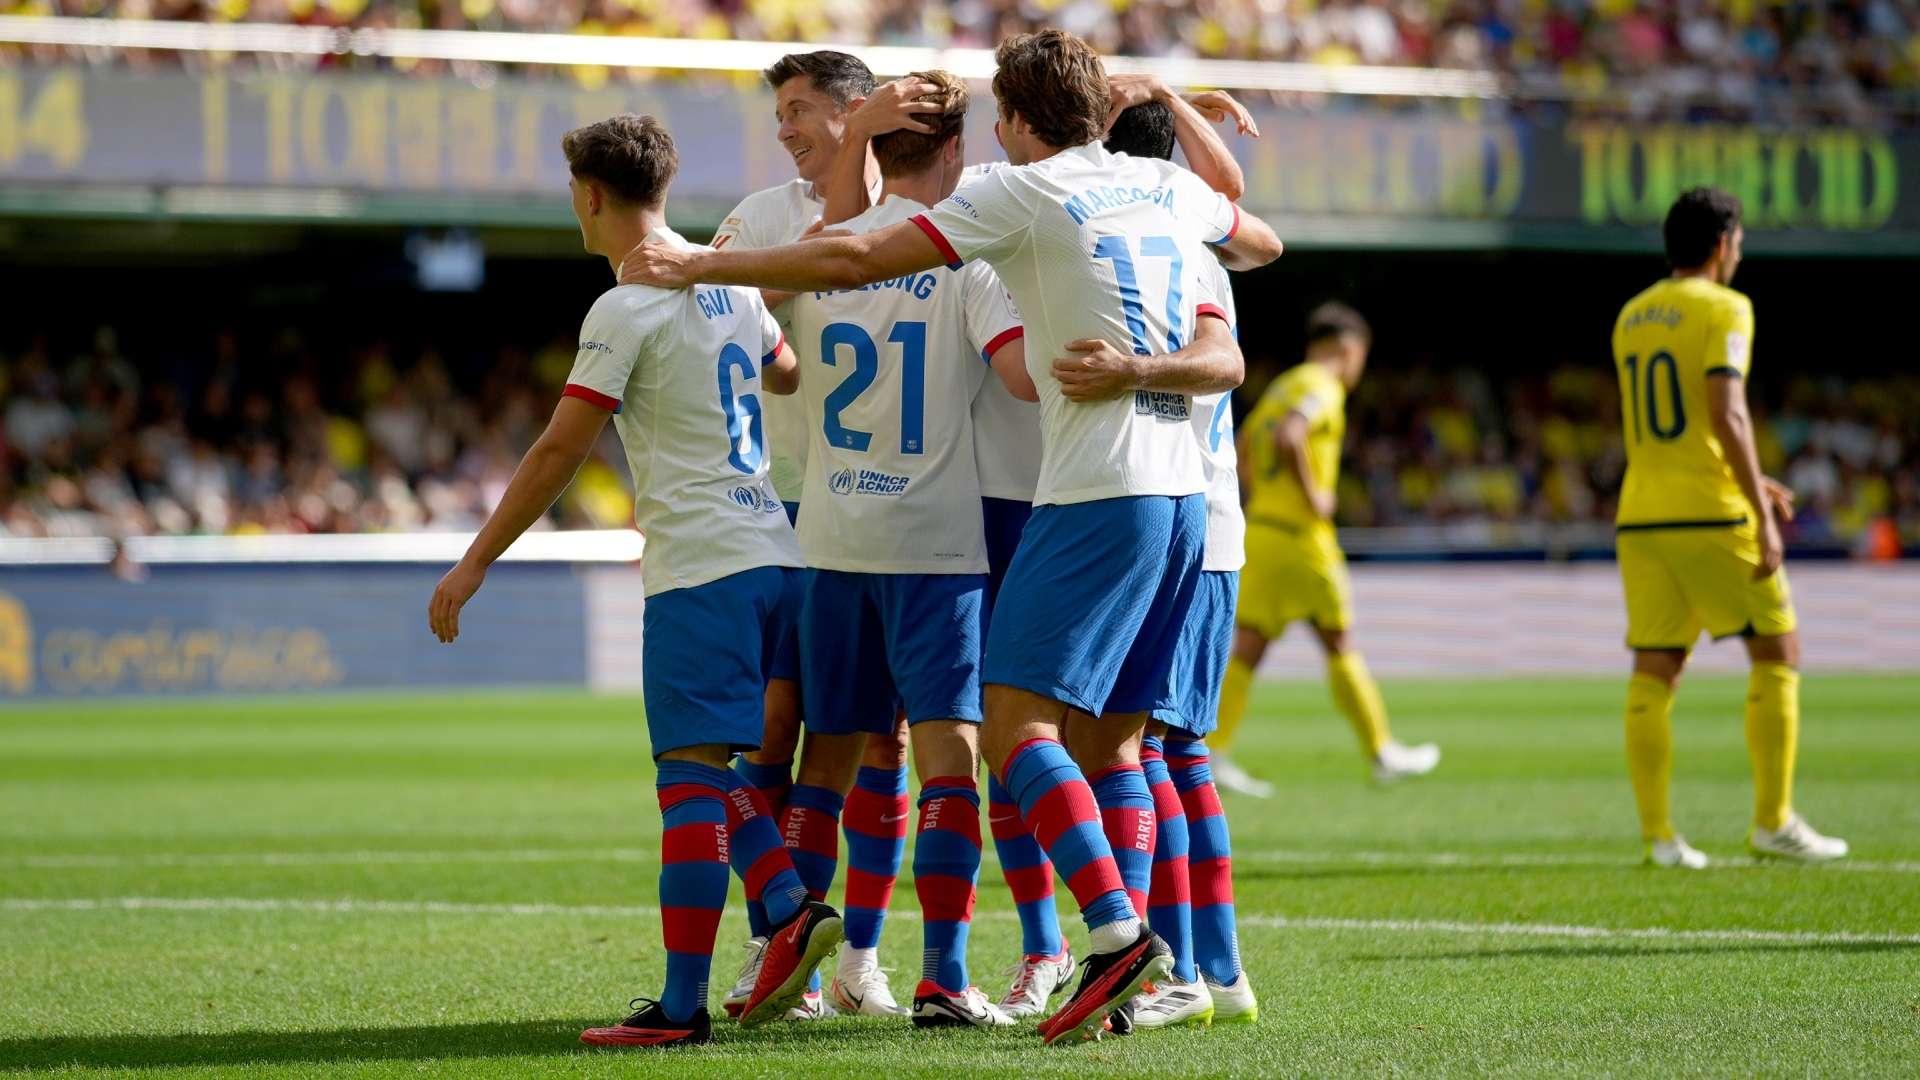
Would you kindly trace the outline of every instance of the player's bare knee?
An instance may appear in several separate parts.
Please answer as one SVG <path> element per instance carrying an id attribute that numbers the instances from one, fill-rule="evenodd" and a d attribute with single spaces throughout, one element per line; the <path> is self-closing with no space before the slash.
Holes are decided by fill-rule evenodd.
<path id="1" fill-rule="evenodd" d="M 892 731 L 886 734 L 873 734 L 868 737 L 861 764 L 875 769 L 896 770 L 904 765 L 907 759 L 908 731 L 905 719 L 901 716 Z"/>
<path id="2" fill-rule="evenodd" d="M 973 777 L 977 771 L 979 756 L 978 724 L 957 720 L 927 720 L 915 725 L 912 730 L 912 751 L 916 773 L 923 784 L 931 777 L 953 776 Z"/>
<path id="3" fill-rule="evenodd" d="M 867 737 L 861 734 L 841 735 L 828 735 L 809 734 L 801 752 L 795 782 L 802 785 L 825 788 L 845 793 L 851 788 Z"/>
<path id="4" fill-rule="evenodd" d="M 1263 656 L 1269 641 L 1263 634 L 1249 627 L 1240 626 L 1236 627 L 1232 651 L 1232 657 L 1250 666 L 1256 666 Z"/>
<path id="5" fill-rule="evenodd" d="M 1784 635 L 1770 636 L 1755 636 L 1746 638 L 1750 660 L 1756 663 L 1768 662 L 1784 664 L 1797 669 L 1800 665 L 1802 652 L 1797 632 L 1790 632 Z"/>
<path id="6" fill-rule="evenodd" d="M 1084 772 L 1090 773 L 1118 765 L 1137 765 L 1146 719 L 1145 713 L 1104 714 L 1096 719 L 1075 712 L 1069 722 L 1067 746 L 1069 753 Z"/>
<path id="7" fill-rule="evenodd" d="M 1346 654 L 1350 648 L 1349 631 L 1345 628 L 1327 629 L 1315 625 L 1313 630 L 1325 653 L 1329 656 L 1337 657 Z"/>
<path id="8" fill-rule="evenodd" d="M 1019 744 L 1035 738 L 1061 739 L 1068 708 L 1063 704 L 1016 687 L 988 683 L 983 689 L 984 718 L 979 734 L 981 754 L 992 773 L 999 778 L 1007 758 Z"/>
<path id="9" fill-rule="evenodd" d="M 1677 687 L 1684 669 L 1688 655 L 1687 650 L 1675 649 L 1641 649 L 1634 652 L 1633 673 L 1661 680 L 1671 688 Z"/>
<path id="10" fill-rule="evenodd" d="M 695 746 L 685 747 L 669 750 L 658 755 L 658 760 L 690 762 L 720 769 L 728 768 L 732 754 L 729 746 L 722 744 L 701 744 Z"/>

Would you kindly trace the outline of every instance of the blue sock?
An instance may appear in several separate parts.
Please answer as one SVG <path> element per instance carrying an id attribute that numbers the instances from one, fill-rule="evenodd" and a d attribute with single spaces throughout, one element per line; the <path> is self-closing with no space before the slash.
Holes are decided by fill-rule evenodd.
<path id="1" fill-rule="evenodd" d="M 1013 897 L 1022 927 L 1023 954 L 1039 956 L 1057 956 L 1065 949 L 1054 898 L 1054 871 L 1052 863 L 1022 819 L 1017 803 L 1001 782 L 989 773 L 988 784 L 990 826 L 1003 876 Z"/>
<path id="2" fill-rule="evenodd" d="M 662 863 L 658 885 L 666 958 L 666 983 L 660 999 L 663 1010 L 672 1020 L 685 1021 L 706 1005 L 714 942 L 728 887 L 728 859 L 722 848 L 727 818 L 725 795 L 732 781 L 727 771 L 689 762 L 660 761 L 657 768 L 657 792 L 663 819 Z"/>
<path id="3" fill-rule="evenodd" d="M 901 868 L 908 829 L 907 768 L 887 769 L 863 766 L 858 770 L 855 786 L 846 801 L 842 817 L 846 846 L 847 873 L 843 909 L 847 946 L 861 949 L 877 947 L 890 901 Z"/>

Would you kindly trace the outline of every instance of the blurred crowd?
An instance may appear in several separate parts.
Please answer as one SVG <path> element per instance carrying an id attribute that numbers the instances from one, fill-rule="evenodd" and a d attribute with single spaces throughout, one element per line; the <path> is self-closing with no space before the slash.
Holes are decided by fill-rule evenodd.
<path id="1" fill-rule="evenodd" d="M 258 343 L 228 332 L 175 368 L 153 358 L 129 359 L 111 330 L 101 328 L 78 354 L 53 351 L 43 338 L 0 358 L 0 537 L 477 529 L 546 420 L 574 359 L 568 338 L 451 361 L 431 350 L 405 355 L 374 341 L 322 365 L 294 331 Z M 1624 466 L 1614 375 L 1602 355 L 1537 373 L 1495 374 L 1434 362 L 1377 364 L 1352 399 L 1340 509 L 1343 526 L 1474 525 L 1609 523 Z M 1920 544 L 1920 374 L 1906 372 L 1857 380 L 1808 374 L 1752 386 L 1763 466 L 1795 489 L 1801 506 L 1792 536 L 1800 543 L 1865 546 L 1895 535 Z M 610 430 L 544 528 L 624 527 L 633 511 L 623 457 Z M 1261 362 L 1241 393 L 1243 412 L 1278 366 Z"/>
<path id="2" fill-rule="evenodd" d="M 1885 110 L 1910 118 L 1920 85 L 1920 0 L 945 0 L 213 0 L 0 0 L 0 13 L 303 24 L 350 27 L 509 30 L 713 39 L 788 40 L 918 46 L 989 47 L 1009 34 L 1051 26 L 1079 32 L 1109 54 L 1435 67 L 1506 72 L 1539 95 L 1586 95 L 1646 113 L 1774 118 L 1791 111 L 1859 118 Z M 581 79 L 644 78 L 650 73 L 573 69 Z M 295 63 L 372 63 L 367 57 L 291 59 Z M 439 64 L 409 62 L 401 66 L 437 72 Z"/>

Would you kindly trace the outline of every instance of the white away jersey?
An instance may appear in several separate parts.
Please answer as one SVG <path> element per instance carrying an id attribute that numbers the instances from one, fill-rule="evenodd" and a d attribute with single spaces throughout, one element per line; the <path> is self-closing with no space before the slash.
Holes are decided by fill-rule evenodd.
<path id="1" fill-rule="evenodd" d="M 1088 143 L 1027 166 L 1001 166 L 964 185 L 940 205 L 914 219 L 955 267 L 972 258 L 992 263 L 1011 293 L 1027 327 L 1027 362 L 1039 391 L 1043 453 L 1034 503 L 1058 504 L 1137 495 L 1189 495 L 1206 489 L 1198 442 L 1191 436 L 1192 403 L 1186 394 L 1141 391 L 1111 402 L 1069 403 L 1050 371 L 1071 340 L 1097 337 L 1139 354 L 1165 354 L 1190 342 L 1199 309 L 1217 305 L 1204 270 L 1205 243 L 1229 240 L 1238 225 L 1238 210 L 1192 174 L 1170 162 L 1109 154 L 1100 144 Z"/>
<path id="2" fill-rule="evenodd" d="M 612 288 L 596 301 L 583 324 L 577 356 L 564 393 L 616 412 L 615 426 L 627 455 L 635 492 L 635 523 L 647 540 L 641 572 L 645 595 L 696 586 L 761 566 L 802 566 L 795 539 L 768 479 L 760 369 L 780 348 L 781 332 L 754 289 L 712 286 L 672 291 L 637 285 Z M 663 227 L 647 238 L 684 248 L 692 245 Z"/>
<path id="3" fill-rule="evenodd" d="M 975 457 L 982 497 L 1032 503 L 1036 489 L 1042 453 L 1039 404 L 1015 398 L 1000 378 L 990 375 L 983 383 L 973 403 Z M 966 167 L 960 179 L 962 185 L 1000 167 L 1006 167 L 1006 162 L 992 162 Z"/>
<path id="4" fill-rule="evenodd" d="M 799 357 L 810 444 L 798 534 L 805 562 L 815 568 L 870 573 L 983 573 L 987 572 L 971 409 L 984 381 L 998 381 L 985 361 L 995 351 L 1022 333 L 1021 323 L 992 267 L 982 262 L 956 270 L 940 268 L 844 291 L 799 294 L 792 303 L 791 341 Z M 844 224 L 851 232 L 868 232 L 907 220 L 927 208 L 912 200 L 892 196 Z"/>
<path id="5" fill-rule="evenodd" d="M 713 248 L 756 249 L 795 243 L 820 218 L 826 202 L 816 193 L 812 182 L 798 179 L 748 195 L 728 214 L 712 239 Z M 800 500 L 809 441 L 798 395 L 789 398 L 769 397 L 763 409 L 771 455 L 771 478 L 779 497 L 788 502 Z M 783 332 L 791 332 L 791 301 L 773 311 Z"/>
<path id="6" fill-rule="evenodd" d="M 1245 518 L 1240 502 L 1236 443 L 1232 412 L 1231 391 L 1194 397 L 1193 430 L 1200 440 L 1207 480 L 1207 522 L 1202 571 L 1238 571 L 1245 563 Z M 1217 259 L 1211 259 L 1204 271 L 1215 279 L 1212 291 L 1237 339 L 1237 314 L 1226 269 Z"/>

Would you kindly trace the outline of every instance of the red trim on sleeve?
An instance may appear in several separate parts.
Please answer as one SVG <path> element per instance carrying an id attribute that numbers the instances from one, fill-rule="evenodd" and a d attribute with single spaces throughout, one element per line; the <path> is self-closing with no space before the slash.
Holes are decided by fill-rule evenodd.
<path id="1" fill-rule="evenodd" d="M 783 335 L 776 343 L 774 347 L 763 356 L 763 365 L 773 363 L 778 357 L 785 344 Z"/>
<path id="2" fill-rule="evenodd" d="M 1017 325 L 1009 328 L 992 338 L 982 351 L 983 360 L 990 364 L 992 356 L 1010 341 L 1024 336 L 1024 325 Z"/>
<path id="3" fill-rule="evenodd" d="M 957 270 L 962 267 L 963 261 L 949 242 L 935 225 L 923 214 L 913 215 L 909 220 L 919 228 L 935 245 L 949 269 Z"/>
<path id="4" fill-rule="evenodd" d="M 1196 313 L 1197 317 L 1214 317 L 1224 322 L 1231 322 L 1226 312 L 1221 306 L 1211 303 L 1202 303 L 1197 306 Z"/>
<path id="5" fill-rule="evenodd" d="M 562 396 L 576 398 L 614 413 L 620 413 L 622 402 L 583 385 L 570 383 L 565 386 Z"/>
<path id="6" fill-rule="evenodd" d="M 1236 204 L 1230 201 L 1229 205 L 1233 212 L 1233 222 L 1231 227 L 1225 235 L 1212 243 L 1216 245 L 1226 244 L 1235 238 L 1241 226 L 1241 214 Z"/>

